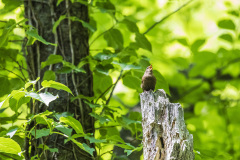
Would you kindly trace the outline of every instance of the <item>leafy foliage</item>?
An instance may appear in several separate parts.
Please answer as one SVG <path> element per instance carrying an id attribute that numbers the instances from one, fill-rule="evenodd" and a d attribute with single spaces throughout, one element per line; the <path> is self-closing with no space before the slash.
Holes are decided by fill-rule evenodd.
<path id="1" fill-rule="evenodd" d="M 240 3 L 236 1 L 193 2 L 170 17 L 168 15 L 164 22 L 158 19 L 178 8 L 181 2 L 139 1 L 102 1 L 98 0 L 88 3 L 82 0 L 71 0 L 72 3 L 79 3 L 89 6 L 90 23 L 75 17 L 69 17 L 63 12 L 61 16 L 57 18 L 51 30 L 52 34 L 57 34 L 57 29 L 68 19 L 74 22 L 79 22 L 90 31 L 90 55 L 81 60 L 77 65 L 67 61 L 61 54 L 50 54 L 41 64 L 41 68 L 45 76 L 35 80 L 30 78 L 27 67 L 27 62 L 25 58 L 27 47 L 37 42 L 54 47 L 58 45 L 47 41 L 39 34 L 37 29 L 24 23 L 28 20 L 23 18 L 22 9 L 22 1 L 16 0 L 2 0 L 0 4 L 5 6 L 0 10 L 1 19 L 0 24 L 0 140 L 0 159 L 6 159 L 10 157 L 14 159 L 23 159 L 24 138 L 37 139 L 47 137 L 54 134 L 65 137 L 65 143 L 70 141 L 91 155 L 96 151 L 99 159 L 124 158 L 142 150 L 142 145 L 133 143 L 135 141 L 141 142 L 142 135 L 141 126 L 141 113 L 136 111 L 139 107 L 139 98 L 141 78 L 147 66 L 153 65 L 155 75 L 157 79 L 156 89 L 164 89 L 172 102 L 180 102 L 185 110 L 185 118 L 188 130 L 193 134 L 195 154 L 196 159 L 240 159 L 239 149 L 240 117 L 239 99 L 240 81 L 240 54 L 239 11 Z M 94 111 L 90 114 L 95 120 L 95 128 L 96 132 L 91 134 L 84 132 L 81 122 L 76 119 L 76 115 L 65 112 L 61 113 L 45 111 L 38 113 L 28 113 L 29 104 L 41 103 L 47 106 L 53 101 L 60 97 L 45 88 L 67 91 L 72 100 L 81 99 Z M 88 63 L 93 74 L 93 83 L 94 97 L 88 97 L 81 94 L 75 95 L 67 86 L 55 81 L 57 76 L 74 73 L 85 74 L 84 65 Z M 51 148 L 43 143 L 37 146 L 45 151 L 58 152 L 58 148 Z M 87 144 L 78 142 L 79 137 L 95 144 L 95 148 L 91 148 Z M 36 125 L 28 132 L 26 126 L 34 121 Z M 59 70 L 55 72 L 49 69 L 53 65 L 60 65 Z M 117 155 L 117 147 L 122 149 L 124 155 Z M 38 90 L 34 89 L 40 80 L 42 88 Z M 64 0 L 58 0 L 56 6 L 63 5 Z M 129 131 L 129 135 L 122 136 L 125 130 Z M 7 14 L 16 15 L 9 19 Z M 35 127 L 41 124 L 41 128 Z M 212 3 L 210 8 L 208 3 Z M 132 141 L 128 141 L 127 136 Z"/>

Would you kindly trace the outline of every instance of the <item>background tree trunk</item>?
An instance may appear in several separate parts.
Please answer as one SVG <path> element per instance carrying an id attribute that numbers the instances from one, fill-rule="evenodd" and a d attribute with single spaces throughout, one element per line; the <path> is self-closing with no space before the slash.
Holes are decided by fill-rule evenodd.
<path id="1" fill-rule="evenodd" d="M 161 89 L 153 93 L 152 91 L 146 92 L 141 93 L 140 97 L 141 99 L 142 119 L 143 137 L 143 150 L 144 160 L 194 160 L 193 145 L 193 137 L 188 131 L 185 124 L 184 119 L 184 114 L 183 109 L 180 104 L 176 103 L 170 103 L 167 97 L 165 92 Z"/>
<path id="2" fill-rule="evenodd" d="M 89 55 L 88 37 L 89 39 L 88 31 L 80 22 L 72 21 L 68 18 L 64 19 L 59 25 L 55 34 L 52 31 L 54 23 L 58 20 L 61 15 L 65 15 L 68 17 L 76 17 L 86 22 L 89 22 L 88 13 L 88 6 L 78 3 L 71 4 L 70 0 L 62 1 L 57 7 L 57 0 L 41 0 L 37 1 L 29 0 L 24 2 L 25 12 L 25 16 L 29 21 L 27 23 L 37 29 L 39 35 L 43 37 L 46 41 L 57 44 L 57 46 L 47 45 L 37 41 L 32 45 L 27 47 L 26 57 L 29 70 L 29 78 L 34 81 L 37 77 L 41 77 L 41 81 L 46 70 L 56 71 L 62 68 L 62 64 L 57 64 L 48 66 L 41 70 L 41 62 L 46 61 L 50 54 L 57 54 L 62 56 L 65 61 L 72 63 L 76 66 L 81 60 L 81 59 Z M 54 95 L 58 94 L 60 98 L 51 103 L 49 108 L 48 108 L 42 104 L 37 105 L 35 110 L 30 109 L 32 113 L 37 113 L 45 111 L 46 109 L 58 112 L 69 112 L 74 114 L 75 118 L 81 122 L 86 133 L 94 133 L 94 122 L 92 118 L 89 114 L 91 112 L 91 108 L 85 104 L 79 99 L 73 102 L 70 101 L 71 95 L 64 91 L 48 90 L 48 92 L 52 92 Z M 32 154 L 25 158 L 29 158 L 37 154 L 37 148 L 35 148 L 33 144 L 45 143 L 52 148 L 58 148 L 58 153 L 54 154 L 47 152 L 40 158 L 47 159 L 75 159 L 77 158 L 82 160 L 87 159 L 91 156 L 79 148 L 74 146 L 71 142 L 63 143 L 64 137 L 53 135 L 45 139 L 32 142 L 31 151 L 28 151 Z M 93 96 L 93 81 L 92 74 L 89 68 L 89 65 L 84 65 L 85 73 L 78 73 L 56 74 L 56 81 L 66 85 L 70 88 L 75 96 L 82 94 L 86 96 Z M 37 84 L 36 89 L 40 89 L 40 82 Z M 83 140 L 81 141 L 89 145 L 89 143 Z M 90 147 L 94 147 L 92 144 Z M 29 143 L 27 139 L 27 143 Z"/>

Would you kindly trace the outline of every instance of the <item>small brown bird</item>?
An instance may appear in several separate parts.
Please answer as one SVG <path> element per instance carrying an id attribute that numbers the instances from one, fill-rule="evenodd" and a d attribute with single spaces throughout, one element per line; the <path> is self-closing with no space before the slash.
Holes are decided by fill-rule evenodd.
<path id="1" fill-rule="evenodd" d="M 142 78 L 142 80 L 141 87 L 143 91 L 147 91 L 152 90 L 154 91 L 155 90 L 156 80 L 156 79 L 152 72 L 152 65 L 148 66 Z"/>

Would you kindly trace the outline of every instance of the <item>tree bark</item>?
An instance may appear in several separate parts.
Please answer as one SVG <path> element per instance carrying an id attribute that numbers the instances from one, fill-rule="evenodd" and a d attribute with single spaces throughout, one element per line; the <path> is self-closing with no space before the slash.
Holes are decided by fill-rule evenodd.
<path id="1" fill-rule="evenodd" d="M 168 99 L 164 90 L 157 90 L 156 92 L 146 91 L 140 94 L 141 101 L 142 117 L 143 139 L 143 150 L 144 160 L 194 160 L 193 145 L 193 138 L 192 134 L 189 134 L 184 121 L 184 114 L 183 109 L 179 103 L 170 103 Z"/>
<path id="2" fill-rule="evenodd" d="M 89 48 L 88 41 L 89 35 L 87 29 L 83 27 L 81 23 L 77 21 L 71 21 L 69 17 L 75 17 L 89 23 L 88 10 L 88 6 L 77 2 L 72 4 L 70 0 L 63 0 L 57 7 L 57 0 L 24 0 L 25 16 L 28 20 L 29 26 L 37 29 L 39 35 L 43 37 L 46 41 L 57 44 L 57 46 L 47 45 L 37 41 L 32 45 L 27 47 L 27 53 L 25 53 L 29 71 L 29 79 L 34 80 L 38 77 L 41 78 L 36 87 L 37 90 L 41 88 L 40 84 L 42 80 L 45 71 L 51 70 L 56 73 L 56 81 L 66 85 L 71 89 L 75 96 L 82 94 L 89 97 L 93 96 L 93 78 L 88 64 L 83 66 L 86 72 L 87 73 L 75 73 L 75 72 L 63 74 L 57 74 L 56 71 L 62 68 L 62 64 L 56 64 L 48 66 L 41 70 L 41 62 L 46 61 L 50 54 L 61 55 L 65 61 L 69 62 L 76 65 L 81 61 L 81 59 L 89 55 Z M 60 98 L 51 103 L 49 107 L 39 104 L 35 107 L 35 111 L 31 106 L 31 113 L 36 114 L 48 110 L 59 112 L 69 112 L 74 114 L 74 118 L 78 119 L 82 123 L 85 133 L 94 133 L 94 119 L 88 114 L 92 112 L 91 108 L 80 99 L 70 102 L 71 95 L 64 91 L 47 90 L 55 95 L 58 94 Z M 26 152 L 26 159 L 30 159 L 37 154 L 36 150 L 40 150 L 34 147 L 42 143 L 44 143 L 51 148 L 58 148 L 58 153 L 45 152 L 40 159 L 79 159 L 83 160 L 87 159 L 91 159 L 91 156 L 70 142 L 64 143 L 64 137 L 55 135 L 53 134 L 45 139 L 33 141 L 30 147 L 25 148 Z M 66 15 L 67 18 L 60 22 L 55 34 L 52 31 L 54 23 L 58 20 L 61 15 Z M 82 139 L 80 140 L 94 149 L 94 145 Z M 30 142 L 27 139 L 25 145 L 28 146 Z"/>

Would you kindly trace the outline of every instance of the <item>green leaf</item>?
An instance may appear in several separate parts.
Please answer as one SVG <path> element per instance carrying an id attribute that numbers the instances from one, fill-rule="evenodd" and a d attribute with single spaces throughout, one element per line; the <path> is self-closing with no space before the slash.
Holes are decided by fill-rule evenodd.
<path id="1" fill-rule="evenodd" d="M 48 70 L 44 72 L 43 80 L 47 80 L 47 81 L 51 80 L 55 81 L 56 77 L 56 76 L 55 72 L 51 71 L 52 70 Z"/>
<path id="2" fill-rule="evenodd" d="M 11 94 L 12 96 L 9 100 L 9 106 L 16 114 L 19 108 L 20 108 L 22 104 L 27 103 L 30 101 L 30 98 L 25 97 L 25 92 L 23 91 L 14 90 Z"/>
<path id="3" fill-rule="evenodd" d="M 117 143 L 115 142 L 119 142 L 125 144 L 124 140 L 118 135 L 112 135 L 114 136 L 107 137 L 107 140 Z"/>
<path id="4" fill-rule="evenodd" d="M 83 129 L 81 123 L 77 120 L 70 116 L 66 117 L 62 117 L 60 118 L 60 122 L 62 122 L 72 127 L 76 132 L 76 133 L 80 134 L 84 134 Z"/>
<path id="5" fill-rule="evenodd" d="M 222 20 L 218 22 L 218 26 L 221 28 L 226 29 L 235 30 L 236 26 L 235 28 L 235 25 L 232 20 L 228 19 L 224 19 L 226 20 Z"/>
<path id="6" fill-rule="evenodd" d="M 0 152 L 2 152 L 12 154 L 16 154 L 16 155 L 21 152 L 21 148 L 18 143 L 13 140 L 9 138 L 6 138 L 0 137 Z"/>
<path id="7" fill-rule="evenodd" d="M 108 117 L 104 116 L 101 116 L 94 113 L 90 113 L 88 114 L 95 118 L 99 120 L 101 124 L 105 124 L 103 123 L 111 121 Z"/>
<path id="8" fill-rule="evenodd" d="M 52 81 L 53 80 L 47 81 L 45 80 L 41 83 L 44 88 L 50 88 L 48 87 L 53 88 L 59 90 L 63 90 L 72 94 L 73 95 L 70 89 L 66 86 L 65 85 L 58 82 Z"/>
<path id="9" fill-rule="evenodd" d="M 186 39 L 185 38 L 184 38 L 177 39 L 178 42 L 183 45 L 188 47 L 189 45 Z"/>
<path id="10" fill-rule="evenodd" d="M 51 54 L 51 56 L 50 54 L 45 62 L 41 62 L 41 69 L 42 69 L 47 66 L 53 64 L 59 63 L 63 61 L 63 57 L 59 55 L 55 55 Z"/>
<path id="11" fill-rule="evenodd" d="M 138 77 L 130 75 L 126 75 L 128 76 L 125 76 L 122 78 L 123 82 L 124 85 L 130 88 L 135 89 L 139 92 L 141 92 L 141 87 L 140 89 L 141 83 L 141 79 L 138 78 Z"/>
<path id="12" fill-rule="evenodd" d="M 108 64 L 104 66 L 100 64 L 98 64 L 95 68 L 97 72 L 101 73 L 107 76 L 108 74 L 109 76 L 109 70 L 114 68 L 112 64 Z"/>
<path id="13" fill-rule="evenodd" d="M 227 41 L 231 43 L 233 42 L 233 39 L 231 35 L 229 34 L 223 34 L 218 38 L 220 38 Z"/>
<path id="14" fill-rule="evenodd" d="M 65 134 L 70 137 L 72 132 L 72 129 L 64 126 L 64 125 L 59 124 L 59 126 L 58 124 L 55 128 Z"/>
<path id="15" fill-rule="evenodd" d="M 35 29 L 31 29 L 33 30 L 27 30 L 26 33 L 28 36 L 32 37 L 41 42 L 47 45 L 51 45 L 56 46 L 58 45 L 48 42 L 39 35 L 38 34 L 37 30 Z"/>
<path id="16" fill-rule="evenodd" d="M 42 129 L 38 129 L 34 130 L 36 129 L 31 130 L 31 134 L 37 139 L 42 137 L 50 135 L 50 129 L 44 128 Z"/>
<path id="17" fill-rule="evenodd" d="M 136 33 L 136 35 L 135 40 L 139 48 L 145 49 L 151 52 L 152 52 L 152 45 L 151 44 L 145 36 L 145 35 L 138 33 Z"/>
<path id="18" fill-rule="evenodd" d="M 71 141 L 72 141 L 79 147 L 90 154 L 91 155 L 93 155 L 93 152 L 96 150 L 94 148 L 90 148 L 87 144 L 83 143 L 83 144 L 78 142 L 74 139 L 71 139 Z"/>
<path id="19" fill-rule="evenodd" d="M 58 20 L 54 23 L 52 31 L 55 35 L 56 31 L 56 30 L 59 25 L 63 19 L 64 20 L 66 17 L 66 15 L 61 15 Z M 59 0 L 58 0 L 58 4 L 57 5 L 60 3 Z"/>
<path id="20" fill-rule="evenodd" d="M 200 47 L 204 44 L 206 40 L 204 39 L 200 39 L 196 40 L 191 46 L 191 49 L 193 53 L 198 52 Z"/>
<path id="21" fill-rule="evenodd" d="M 138 27 L 136 23 L 126 18 L 121 22 L 123 23 L 127 26 L 128 30 L 135 33 L 139 33 L 139 31 Z"/>
<path id="22" fill-rule="evenodd" d="M 121 63 L 114 61 L 113 60 L 113 64 L 116 64 L 122 67 L 120 68 L 123 70 L 139 69 L 141 69 L 141 66 L 139 66 L 131 64 Z"/>
<path id="23" fill-rule="evenodd" d="M 74 72 L 79 72 L 86 73 L 86 72 L 83 68 L 79 68 L 74 65 L 71 63 L 63 60 L 62 62 L 64 67 L 72 68 L 70 69 L 76 71 Z"/>
<path id="24" fill-rule="evenodd" d="M 107 42 L 108 46 L 113 48 L 117 50 L 118 49 L 122 49 L 123 47 L 123 37 L 121 32 L 117 29 L 112 29 L 108 30 L 104 35 L 104 38 Z"/>
<path id="25" fill-rule="evenodd" d="M 164 90 L 167 94 L 171 95 L 169 90 L 169 86 L 167 82 L 163 76 L 158 71 L 154 70 L 153 71 L 154 76 L 155 75 L 157 82 L 155 88 L 156 89 L 164 89 Z"/>
<path id="26" fill-rule="evenodd" d="M 91 136 L 91 137 L 87 135 L 86 135 L 83 137 L 91 142 L 89 143 L 102 143 L 107 141 L 104 139 L 95 139 L 95 138 Z"/>

